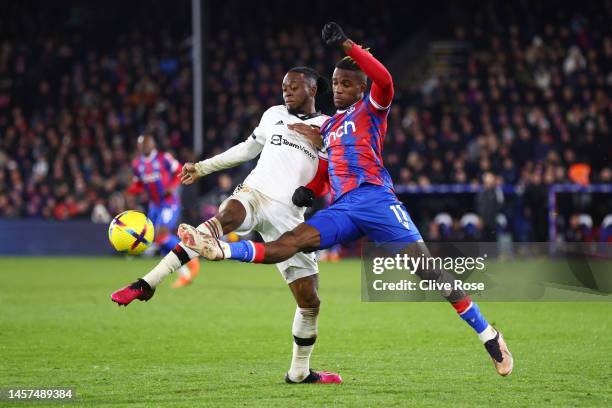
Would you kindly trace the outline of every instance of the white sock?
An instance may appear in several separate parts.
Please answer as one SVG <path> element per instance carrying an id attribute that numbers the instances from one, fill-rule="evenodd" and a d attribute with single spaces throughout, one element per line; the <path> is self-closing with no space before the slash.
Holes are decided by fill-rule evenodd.
<path id="1" fill-rule="evenodd" d="M 293 323 L 292 332 L 294 337 L 292 361 L 288 374 L 290 379 L 295 382 L 300 382 L 309 375 L 310 364 L 309 363 L 311 354 L 316 340 L 317 332 L 317 323 L 319 308 L 303 308 L 297 307 Z M 299 345 L 297 342 L 310 343 L 306 345 Z"/>
<path id="2" fill-rule="evenodd" d="M 167 276 L 182 267 L 181 262 L 177 255 L 172 250 L 146 275 L 143 278 L 153 289 Z M 192 259 L 198 256 L 197 252 L 194 251 L 180 243 L 179 244 L 191 259 Z"/>
<path id="3" fill-rule="evenodd" d="M 479 333 L 478 334 L 479 339 L 484 343 L 492 339 L 497 335 L 497 331 L 489 324 L 486 329 Z"/>

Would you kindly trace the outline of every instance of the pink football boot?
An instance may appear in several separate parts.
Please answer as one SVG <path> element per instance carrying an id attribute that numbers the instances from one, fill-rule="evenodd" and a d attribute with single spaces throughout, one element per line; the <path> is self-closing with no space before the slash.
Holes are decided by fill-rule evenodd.
<path id="1" fill-rule="evenodd" d="M 151 288 L 149 284 L 142 279 L 138 279 L 137 281 L 130 285 L 114 292 L 111 296 L 111 300 L 121 306 L 121 305 L 126 306 L 134 300 L 137 299 L 143 301 L 148 301 L 154 294 L 155 290 Z"/>
<path id="2" fill-rule="evenodd" d="M 286 373 L 285 377 L 285 381 L 290 384 L 304 384 L 308 383 L 317 384 L 342 384 L 342 377 L 337 373 L 326 371 L 316 372 L 310 369 L 310 373 L 305 379 L 300 382 L 293 382 Z"/>

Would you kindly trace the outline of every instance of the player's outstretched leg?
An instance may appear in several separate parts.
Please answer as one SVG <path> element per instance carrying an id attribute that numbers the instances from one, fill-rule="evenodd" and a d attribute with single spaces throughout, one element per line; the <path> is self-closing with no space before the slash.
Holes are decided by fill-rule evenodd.
<path id="1" fill-rule="evenodd" d="M 499 375 L 506 376 L 512 372 L 513 366 L 513 358 L 501 334 L 492 326 L 488 322 L 482 314 L 478 306 L 465 291 L 456 289 L 442 295 L 448 301 L 449 301 L 460 317 L 475 331 L 485 347 L 490 356 Z M 455 280 L 449 273 L 443 270 L 421 268 L 415 272 L 422 280 L 431 280 L 442 283 L 451 283 Z M 416 257 L 424 255 L 430 256 L 429 251 L 423 242 L 415 242 L 407 247 L 404 251 L 411 256 Z"/>
<path id="2" fill-rule="evenodd" d="M 196 252 L 179 243 L 146 275 L 132 284 L 116 291 L 111 296 L 111 300 L 121 305 L 127 306 L 131 302 L 136 299 L 143 300 L 149 300 L 153 295 L 155 289 L 166 276 L 182 267 L 198 256 Z"/>
<path id="3" fill-rule="evenodd" d="M 197 228 L 190 227 L 201 236 L 217 239 L 225 233 L 232 231 L 239 227 L 244 221 L 246 214 L 244 207 L 239 201 L 230 199 L 219 213 L 215 216 L 199 225 Z M 190 266 L 192 261 L 198 257 L 198 252 L 193 250 L 188 246 L 180 242 L 141 280 L 147 283 L 153 291 L 165 277 L 178 270 L 186 265 Z M 135 292 L 127 289 L 141 281 L 140 280 L 133 284 L 117 291 L 111 295 L 114 302 L 116 297 L 121 299 L 122 304 L 126 305 L 140 296 Z M 179 237 L 182 233 L 182 229 L 186 224 L 179 225 Z"/>
<path id="4" fill-rule="evenodd" d="M 471 300 L 469 296 L 465 295 L 461 300 L 451 303 L 461 318 L 469 324 L 475 331 L 487 350 L 498 374 L 504 376 L 511 374 L 513 367 L 513 358 L 503 338 L 502 334 L 489 324 L 482 314 L 477 304 Z"/>
<path id="5" fill-rule="evenodd" d="M 224 259 L 232 259 L 245 262 L 272 264 L 284 261 L 301 251 L 317 249 L 320 243 L 320 234 L 318 230 L 309 224 L 301 223 L 296 228 L 281 235 L 277 240 L 264 243 L 258 243 L 247 240 L 231 243 L 227 243 L 221 240 L 203 233 L 192 226 L 185 224 L 179 226 L 178 234 L 183 244 L 209 260 L 217 261 Z"/>
<path id="6" fill-rule="evenodd" d="M 156 286 L 162 281 L 164 277 L 177 270 L 192 260 L 197 257 L 197 253 L 179 243 L 146 275 L 132 284 L 116 291 L 111 296 L 111 300 L 121 305 L 127 306 L 131 302 L 136 299 L 143 300 L 148 300 L 153 296 Z"/>
<path id="7" fill-rule="evenodd" d="M 307 383 L 332 383 L 339 384 L 343 381 L 339 374 L 327 371 L 317 372 L 310 368 L 310 358 L 317 338 L 318 330 L 317 324 L 320 302 L 317 291 L 318 285 L 318 275 L 313 270 L 314 274 L 297 279 L 291 282 L 289 286 L 297 302 L 297 306 L 292 327 L 293 341 L 293 349 L 291 365 L 285 376 L 285 381 L 290 384 Z M 291 267 L 283 274 L 299 274 L 301 268 Z"/>
<path id="8" fill-rule="evenodd" d="M 180 224 L 177 233 L 179 238 L 184 246 L 194 251 L 208 260 L 214 261 L 226 259 L 226 254 L 230 254 L 229 244 L 209 234 L 203 232 L 188 224 Z"/>
<path id="9" fill-rule="evenodd" d="M 190 285 L 199 273 L 200 266 L 198 257 L 194 257 L 186 264 L 179 267 L 178 272 L 178 276 L 171 286 L 173 288 L 181 288 Z M 164 257 L 173 250 L 180 241 L 176 235 L 172 233 L 167 225 L 162 225 L 156 236 L 156 242 L 158 245 L 161 253 Z M 201 225 L 206 228 L 207 223 L 212 222 L 209 220 Z"/>

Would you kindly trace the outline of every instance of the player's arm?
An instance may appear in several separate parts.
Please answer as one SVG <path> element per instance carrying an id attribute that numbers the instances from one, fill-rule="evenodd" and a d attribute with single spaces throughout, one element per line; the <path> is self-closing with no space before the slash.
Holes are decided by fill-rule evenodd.
<path id="1" fill-rule="evenodd" d="M 164 192 L 164 196 L 173 195 L 176 190 L 181 183 L 181 179 L 182 169 L 180 163 L 169 153 L 165 153 L 163 156 L 163 160 L 164 164 L 171 175 L 170 183 L 165 187 Z"/>
<path id="2" fill-rule="evenodd" d="M 131 185 L 127 188 L 126 192 L 129 194 L 133 195 L 137 195 L 143 192 L 144 190 L 144 186 L 142 182 L 138 179 L 134 178 L 134 179 Z"/>
<path id="3" fill-rule="evenodd" d="M 328 162 L 327 157 L 320 154 L 318 164 L 317 171 L 313 179 L 305 186 L 298 187 L 294 192 L 292 198 L 292 202 L 297 206 L 304 207 L 308 207 L 312 206 L 315 197 L 320 197 L 326 194 L 329 190 Z M 316 149 L 321 149 L 323 142 L 319 127 L 308 125 L 304 123 L 288 124 L 289 129 L 298 133 L 310 142 Z"/>
<path id="4" fill-rule="evenodd" d="M 144 190 L 144 185 L 141 179 L 140 174 L 137 168 L 137 166 L 133 165 L 132 166 L 133 178 L 132 184 L 130 184 L 126 190 L 126 194 L 127 193 L 131 195 L 137 195 L 143 192 Z"/>
<path id="5" fill-rule="evenodd" d="M 239 165 L 254 158 L 261 153 L 265 144 L 269 126 L 274 122 L 274 107 L 268 109 L 262 116 L 260 122 L 249 137 L 245 141 L 214 157 L 197 163 L 186 163 L 183 167 L 181 178 L 182 184 L 191 184 L 199 178 L 214 172 L 234 167 Z"/>
<path id="6" fill-rule="evenodd" d="M 263 145 L 256 140 L 253 136 L 249 136 L 244 142 L 234 146 L 226 151 L 211 158 L 195 163 L 185 163 L 182 170 L 180 181 L 184 184 L 189 185 L 199 178 L 218 171 L 234 167 L 239 165 L 254 158 L 262 152 Z"/>
<path id="7" fill-rule="evenodd" d="M 393 99 L 394 92 L 392 76 L 382 63 L 367 51 L 347 37 L 340 26 L 337 23 L 331 22 L 325 25 L 322 31 L 322 35 L 323 39 L 328 45 L 342 48 L 347 55 L 352 58 L 372 81 L 372 85 L 370 93 L 371 100 L 376 108 L 380 110 L 388 109 Z"/>
<path id="8" fill-rule="evenodd" d="M 323 139 L 319 127 L 313 125 L 309 125 L 305 123 L 296 123 L 292 124 L 287 124 L 288 129 L 296 132 L 306 139 L 313 145 L 315 149 L 320 149 L 323 145 Z"/>

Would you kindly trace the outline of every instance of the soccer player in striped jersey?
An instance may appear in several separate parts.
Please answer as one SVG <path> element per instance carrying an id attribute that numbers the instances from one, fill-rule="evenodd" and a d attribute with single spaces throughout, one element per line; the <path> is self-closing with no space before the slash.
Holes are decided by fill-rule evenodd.
<path id="1" fill-rule="evenodd" d="M 180 242 L 175 233 L 181 210 L 180 199 L 178 192 L 180 181 L 181 166 L 175 158 L 169 153 L 164 153 L 157 150 L 155 139 L 151 133 L 145 132 L 138 139 L 137 143 L 139 154 L 132 162 L 132 168 L 134 179 L 132 185 L 128 187 L 127 192 L 134 195 L 145 192 L 148 199 L 148 215 L 155 227 L 155 242 L 164 257 Z M 179 276 L 171 287 L 178 288 L 185 286 L 191 283 L 199 271 L 199 260 L 196 258 L 179 269 Z"/>
<path id="2" fill-rule="evenodd" d="M 365 235 L 374 242 L 400 244 L 409 252 L 428 253 L 421 236 L 405 208 L 395 195 L 391 178 L 383 164 L 382 153 L 383 143 L 387 130 L 387 117 L 394 93 L 392 77 L 386 68 L 368 52 L 347 38 L 340 26 L 332 22 L 323 27 L 322 37 L 327 44 L 341 49 L 349 56 L 337 63 L 333 75 L 333 94 L 337 113 L 318 130 L 300 123 L 291 127 L 314 141 L 321 140 L 329 156 L 328 179 L 316 176 L 314 183 L 296 190 L 297 202 L 309 201 L 316 192 L 318 181 L 330 182 L 333 199 L 333 204 L 274 241 L 263 243 L 244 241 L 229 244 L 201 233 L 193 227 L 182 224 L 179 228 L 179 235 L 184 243 L 210 260 L 233 259 L 244 262 L 275 263 L 291 257 L 297 252 L 328 248 L 338 243 L 353 241 Z M 462 319 L 470 325 L 483 343 L 499 375 L 506 376 L 512 372 L 513 359 L 500 333 L 489 324 L 477 306 L 462 289 L 442 294 L 452 305 Z M 450 277 L 443 271 L 430 271 L 420 270 L 416 272 L 422 279 L 444 281 Z M 367 77 L 372 80 L 371 90 L 367 93 Z"/>

